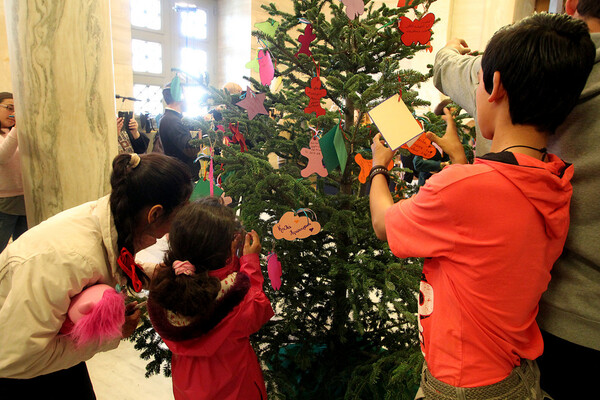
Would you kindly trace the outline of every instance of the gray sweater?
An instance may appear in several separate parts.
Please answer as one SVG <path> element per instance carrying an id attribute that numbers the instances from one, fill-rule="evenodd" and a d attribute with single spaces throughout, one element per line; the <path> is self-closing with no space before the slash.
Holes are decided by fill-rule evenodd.
<path id="1" fill-rule="evenodd" d="M 571 223 L 564 251 L 552 269 L 552 279 L 540 302 L 540 308 L 537 320 L 541 328 L 550 333 L 576 344 L 600 350 L 600 136 L 600 33 L 592 33 L 592 37 L 597 49 L 595 63 L 578 104 L 553 136 L 549 138 L 548 149 L 564 160 L 574 164 L 575 172 L 572 182 L 574 192 L 571 205 Z M 475 92 L 478 82 L 477 75 L 481 62 L 481 56 L 460 55 L 455 49 L 443 48 L 437 53 L 434 68 L 434 85 L 472 115 L 476 117 Z M 478 130 L 476 155 L 481 155 L 488 151 L 490 142 L 482 138 Z"/>

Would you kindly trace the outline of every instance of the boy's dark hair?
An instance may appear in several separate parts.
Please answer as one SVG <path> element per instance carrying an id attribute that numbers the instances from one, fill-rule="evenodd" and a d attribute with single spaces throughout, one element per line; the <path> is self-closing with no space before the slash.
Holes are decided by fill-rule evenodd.
<path id="1" fill-rule="evenodd" d="M 491 94 L 493 87 L 493 76 L 495 71 L 500 71 L 500 79 L 508 95 L 511 119 L 513 124 L 533 125 L 540 131 L 553 133 L 575 106 L 594 63 L 595 47 L 590 37 L 587 26 L 583 21 L 572 18 L 565 14 L 556 14 L 540 13 L 524 19 L 519 22 L 501 29 L 490 40 L 485 50 L 482 60 L 483 81 L 487 92 Z"/>
<path id="2" fill-rule="evenodd" d="M 577 7 L 577 11 L 582 17 L 587 18 L 600 18 L 600 1 L 596 0 L 579 0 Z"/>
<path id="3" fill-rule="evenodd" d="M 131 254 L 135 254 L 134 243 L 134 233 L 140 218 L 145 217 L 139 213 L 146 207 L 161 204 L 164 211 L 162 219 L 168 219 L 183 204 L 188 200 L 192 190 L 192 180 L 187 166 L 177 159 L 156 153 L 140 155 L 140 162 L 136 167 L 132 167 L 131 160 L 135 155 L 125 153 L 117 156 L 113 161 L 113 168 L 110 181 L 112 189 L 110 196 L 110 207 L 118 235 L 117 244 L 119 253 L 125 247 Z M 147 281 L 147 276 L 138 268 L 137 273 L 141 280 Z M 128 283 L 131 287 L 131 279 L 127 277 Z"/>
<path id="4" fill-rule="evenodd" d="M 221 204 L 219 198 L 207 197 L 188 204 L 179 211 L 172 223 L 169 235 L 169 248 L 165 256 L 163 267 L 159 267 L 155 273 L 150 288 L 151 295 L 158 305 L 171 311 L 190 317 L 202 318 L 210 314 L 214 308 L 216 298 L 220 288 L 220 282 L 218 278 L 209 276 L 208 271 L 223 268 L 232 255 L 232 243 L 236 234 L 241 231 L 241 226 L 233 210 Z M 196 270 L 193 275 L 175 275 L 172 265 L 176 260 L 187 261 L 194 265 Z"/>
<path id="5" fill-rule="evenodd" d="M 166 86 L 162 91 L 163 98 L 166 104 L 168 105 L 174 103 L 174 100 L 171 94 L 170 86 Z"/>

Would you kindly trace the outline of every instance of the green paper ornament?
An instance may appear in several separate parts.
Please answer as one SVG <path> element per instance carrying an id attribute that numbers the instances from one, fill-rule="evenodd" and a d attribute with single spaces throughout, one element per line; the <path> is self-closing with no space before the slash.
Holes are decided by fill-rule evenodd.
<path id="1" fill-rule="evenodd" d="M 323 162 L 329 173 L 330 172 L 340 165 L 342 173 L 344 172 L 347 160 L 347 152 L 343 136 L 339 125 L 336 125 L 321 138 L 319 142 L 323 156 Z"/>
<path id="2" fill-rule="evenodd" d="M 181 83 L 179 78 L 180 77 L 176 75 L 172 80 L 170 84 L 170 89 L 171 95 L 172 97 L 175 102 L 181 102 L 182 100 L 182 94 Z"/>
<path id="3" fill-rule="evenodd" d="M 196 184 L 192 193 L 190 197 L 190 201 L 194 201 L 202 198 L 210 196 L 210 181 L 206 180 L 200 179 Z M 214 197 L 220 197 L 223 192 L 217 185 L 214 185 Z"/>

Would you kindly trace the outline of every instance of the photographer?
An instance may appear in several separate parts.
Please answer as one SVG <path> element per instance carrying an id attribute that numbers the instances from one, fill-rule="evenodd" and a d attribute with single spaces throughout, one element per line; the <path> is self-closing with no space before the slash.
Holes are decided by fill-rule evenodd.
<path id="1" fill-rule="evenodd" d="M 117 119 L 117 126 L 119 146 L 119 153 L 130 153 L 134 152 L 140 154 L 142 154 L 146 152 L 149 142 L 149 138 L 138 131 L 138 124 L 135 118 L 133 118 L 133 112 L 119 112 L 119 116 Z M 123 130 L 127 135 L 122 134 Z M 122 128 L 126 125 L 126 129 Z M 128 121 L 127 125 L 124 124 Z"/>

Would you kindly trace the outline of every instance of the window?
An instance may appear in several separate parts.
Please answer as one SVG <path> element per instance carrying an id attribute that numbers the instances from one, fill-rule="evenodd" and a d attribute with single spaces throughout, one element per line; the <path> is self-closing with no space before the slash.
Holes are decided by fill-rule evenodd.
<path id="1" fill-rule="evenodd" d="M 134 84 L 133 89 L 133 96 L 140 101 L 135 102 L 134 107 L 134 111 L 136 114 L 145 113 L 155 116 L 163 112 L 162 99 L 162 87 L 154 85 Z"/>
<path id="2" fill-rule="evenodd" d="M 132 39 L 132 67 L 134 72 L 146 72 L 156 74 L 162 74 L 162 69 L 163 65 L 162 60 L 162 45 L 157 42 L 150 42 L 137 39 Z"/>
<path id="3" fill-rule="evenodd" d="M 131 23 L 133 27 L 145 28 L 153 30 L 161 30 L 162 23 L 161 14 L 161 0 L 131 0 Z"/>
<path id="4" fill-rule="evenodd" d="M 216 18 L 210 18 L 216 11 L 216 0 L 187 0 L 183 1 L 171 0 L 130 0 L 132 33 L 132 59 L 134 90 L 134 97 L 143 101 L 135 102 L 135 113 L 147 112 L 154 116 L 163 112 L 162 89 L 174 76 L 176 70 L 189 77 L 184 83 L 184 99 L 186 103 L 186 116 L 195 116 L 203 112 L 200 106 L 200 100 L 205 92 L 195 79 L 201 79 L 205 74 L 216 77 L 216 68 L 214 56 L 216 52 Z"/>

